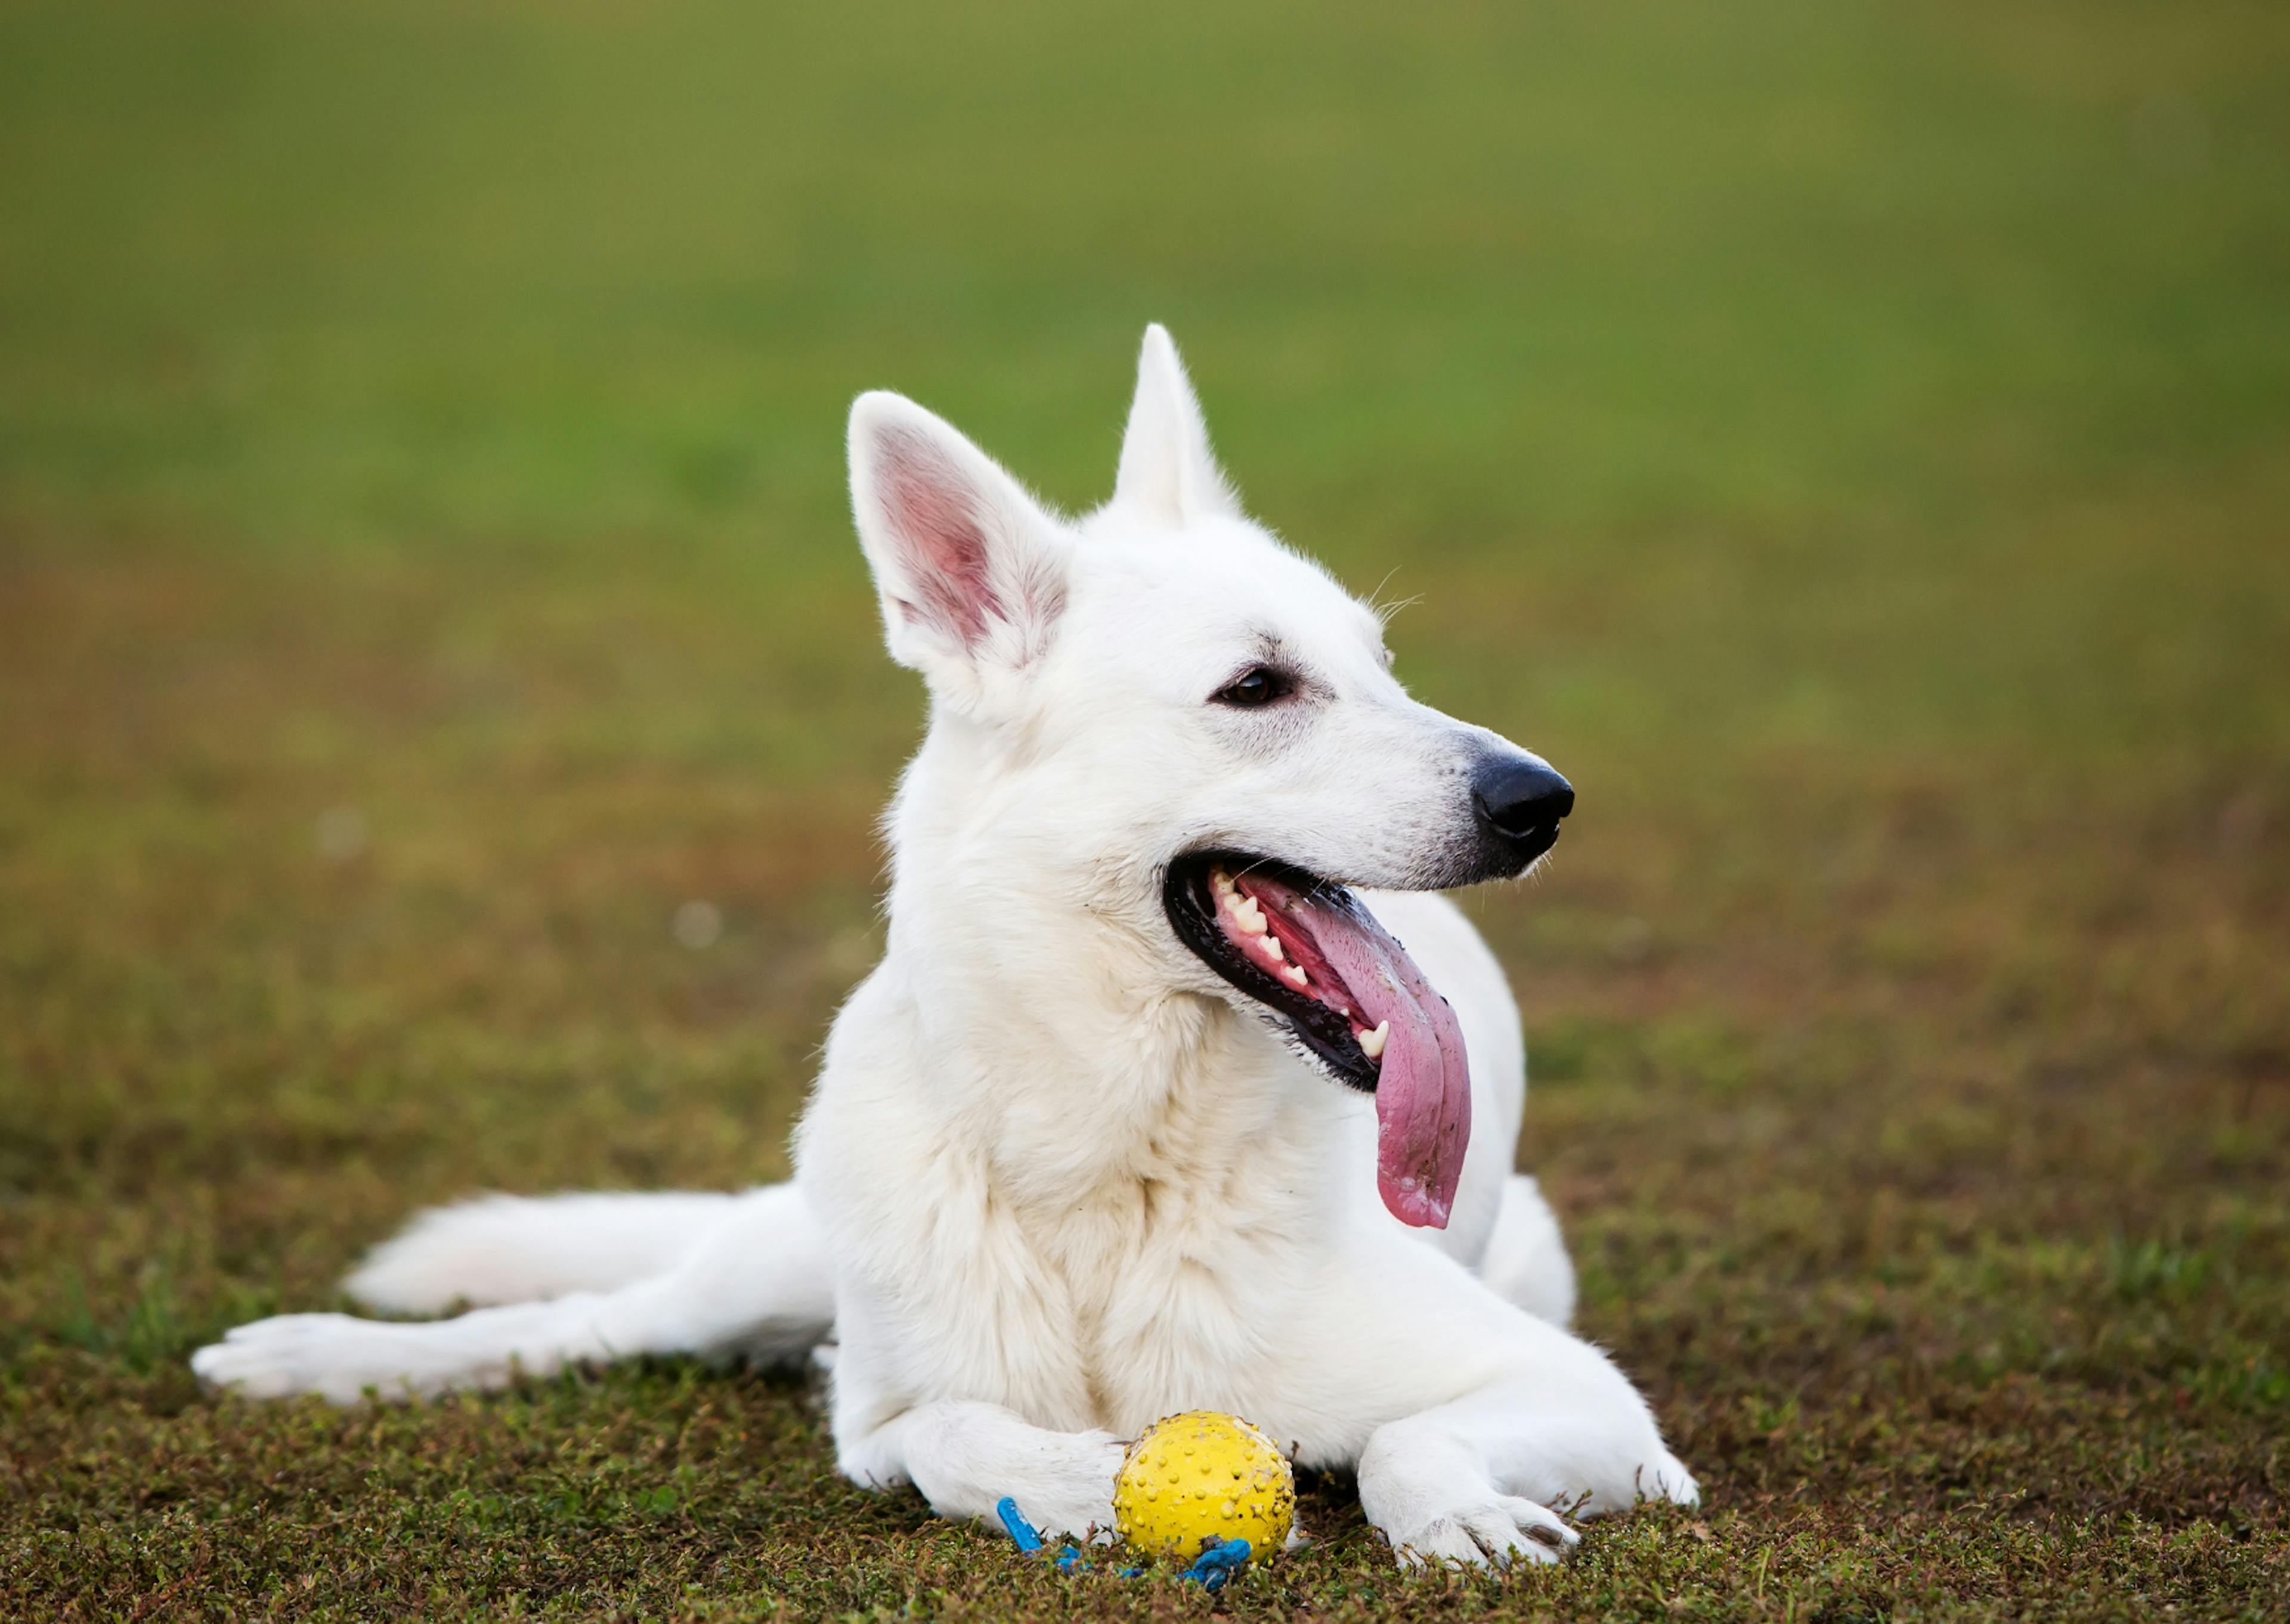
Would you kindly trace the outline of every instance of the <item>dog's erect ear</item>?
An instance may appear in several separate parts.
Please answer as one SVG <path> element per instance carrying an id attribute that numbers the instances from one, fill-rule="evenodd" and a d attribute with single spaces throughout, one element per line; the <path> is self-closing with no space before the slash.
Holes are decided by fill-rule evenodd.
<path id="1" fill-rule="evenodd" d="M 958 431 L 917 404 L 893 393 L 869 392 L 855 401 L 849 423 L 849 459 L 855 523 L 878 590 L 890 652 L 956 698 L 975 698 L 989 670 L 1021 668 L 1046 649 L 1065 603 L 1069 538 L 1064 529 L 1009 476 Z"/>
<path id="2" fill-rule="evenodd" d="M 1133 400 L 1124 438 L 1113 501 L 1156 527 L 1176 529 L 1206 516 L 1237 516 L 1238 504 L 1212 452 L 1202 412 L 1167 330 L 1157 323 L 1146 329 Z"/>

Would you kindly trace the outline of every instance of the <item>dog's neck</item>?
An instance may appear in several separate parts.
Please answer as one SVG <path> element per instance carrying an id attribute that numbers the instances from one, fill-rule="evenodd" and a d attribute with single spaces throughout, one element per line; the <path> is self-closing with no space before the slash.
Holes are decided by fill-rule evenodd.
<path id="1" fill-rule="evenodd" d="M 1266 1027 L 1173 973 L 1173 945 L 1153 878 L 1142 864 L 1076 850 L 1030 801 L 1028 777 L 1008 739 L 941 716 L 906 774 L 890 820 L 894 852 L 885 973 L 893 978 L 924 1045 L 922 1084 L 948 1130 L 992 1156 L 1016 1199 L 1069 1208 L 1142 1180 L 1229 1178 L 1269 1136 L 1316 1142 L 1302 1122 L 1326 1118 L 1332 1089 L 1305 1074 Z"/>

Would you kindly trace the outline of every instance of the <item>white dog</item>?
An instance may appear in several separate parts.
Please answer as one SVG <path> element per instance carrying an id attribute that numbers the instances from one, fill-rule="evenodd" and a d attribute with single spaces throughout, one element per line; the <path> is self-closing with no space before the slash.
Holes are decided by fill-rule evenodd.
<path id="1" fill-rule="evenodd" d="M 1365 1512 L 1405 1562 L 1556 1560 L 1579 1538 L 1550 1507 L 1592 1512 L 1698 1495 L 1637 1392 L 1600 1350 L 1568 1332 L 1573 1271 L 1534 1182 L 1510 1172 L 1525 1087 L 1517 1016 L 1498 965 L 1440 889 L 1521 873 L 1552 845 L 1573 793 L 1538 756 L 1412 700 L 1391 675 L 1377 615 L 1241 514 L 1167 333 L 1149 329 L 1112 500 L 1077 523 L 1053 515 L 949 424 L 895 394 L 861 396 L 849 422 L 853 508 L 894 657 L 927 678 L 933 720 L 888 820 L 894 856 L 886 956 L 839 1013 L 797 1144 L 796 1181 L 745 1194 L 490 1198 L 428 1214 L 370 1259 L 348 1290 L 386 1312 L 473 1311 L 433 1324 L 292 1315 L 243 1326 L 193 1359 L 201 1378 L 256 1396 L 397 1396 L 500 1385 L 524 1373 L 648 1353 L 795 1357 L 834 1336 L 832 1428 L 842 1470 L 869 1485 L 912 1482 L 941 1516 L 986 1519 L 1006 1494 L 1050 1532 L 1105 1531 L 1124 1440 L 1164 1413 L 1201 1407 L 1245 1415 L 1314 1467 L 1354 1468 Z"/>

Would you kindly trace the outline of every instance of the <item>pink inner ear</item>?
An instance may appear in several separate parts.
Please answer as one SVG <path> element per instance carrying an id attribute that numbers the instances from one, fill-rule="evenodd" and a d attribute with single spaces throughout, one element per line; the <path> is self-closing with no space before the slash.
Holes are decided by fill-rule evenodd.
<path id="1" fill-rule="evenodd" d="M 925 437 L 893 430 L 881 436 L 877 484 L 890 531 L 901 547 L 904 564 L 922 602 L 916 606 L 924 617 L 970 646 L 983 639 L 990 620 L 1005 618 L 1003 604 L 989 579 L 988 541 L 976 514 L 973 496 L 958 468 Z"/>

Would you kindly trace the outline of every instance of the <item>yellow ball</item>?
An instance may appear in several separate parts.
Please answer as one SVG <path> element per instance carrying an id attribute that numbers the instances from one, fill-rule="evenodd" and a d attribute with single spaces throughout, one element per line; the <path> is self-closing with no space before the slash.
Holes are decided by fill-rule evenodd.
<path id="1" fill-rule="evenodd" d="M 1280 1554 L 1293 1522 L 1295 1497 L 1293 1468 L 1269 1437 L 1248 1422 L 1227 1414 L 1197 1410 L 1165 1418 L 1145 1430 L 1132 1445 L 1117 1478 L 1114 1503 L 1117 1532 L 1132 1545 L 1188 1563 L 1198 1558 L 1208 1537 L 1247 1539 L 1257 1561 Z"/>

